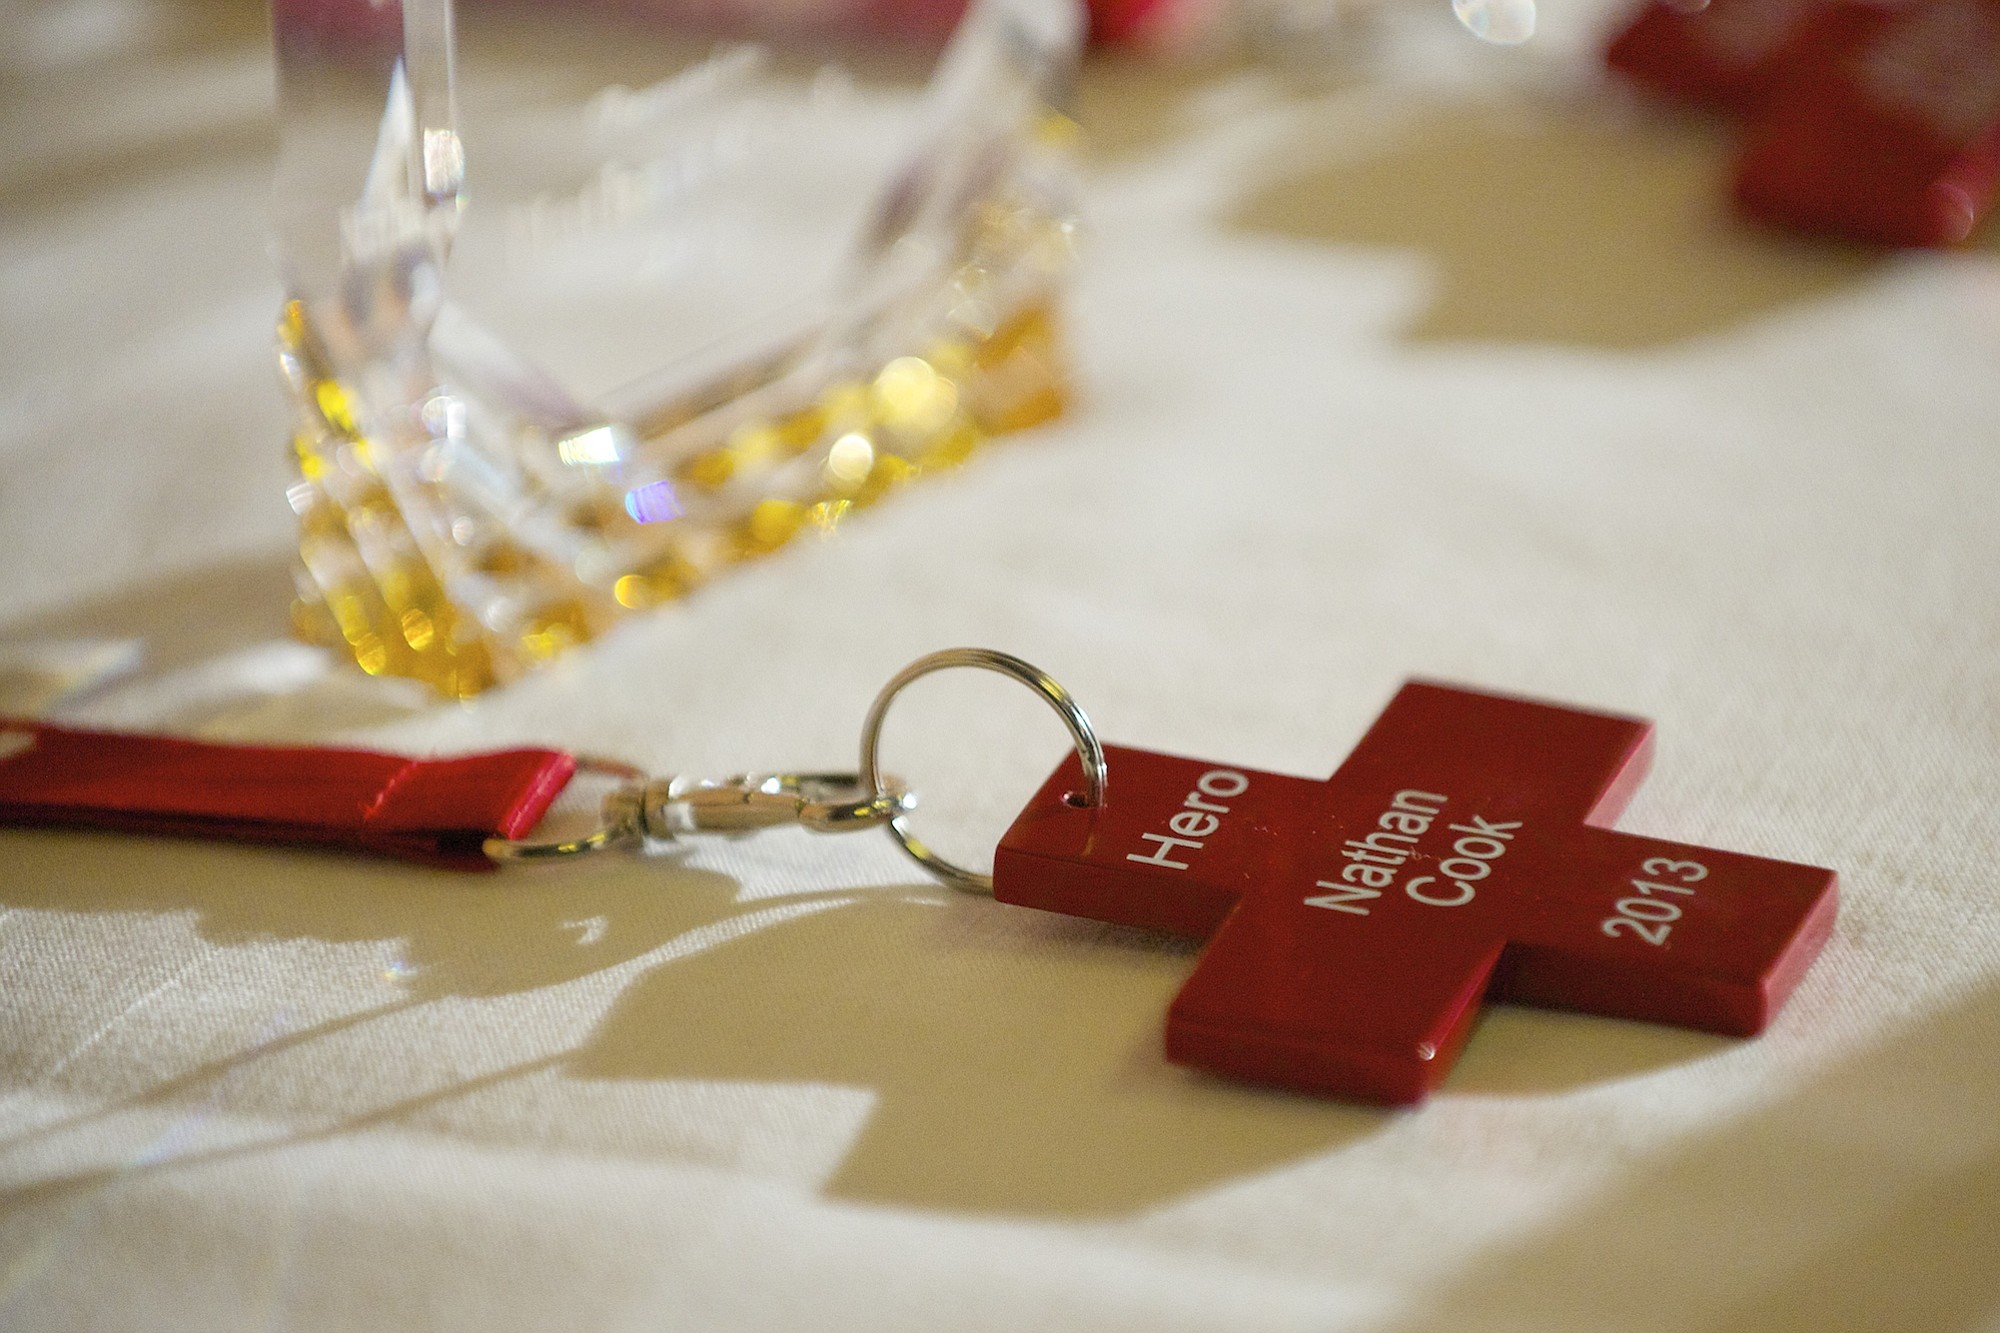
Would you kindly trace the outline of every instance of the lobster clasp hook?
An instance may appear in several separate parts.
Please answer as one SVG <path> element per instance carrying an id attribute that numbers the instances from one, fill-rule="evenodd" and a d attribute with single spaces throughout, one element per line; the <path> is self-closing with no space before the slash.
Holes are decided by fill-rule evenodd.
<path id="1" fill-rule="evenodd" d="M 796 823 L 818 832 L 840 832 L 877 827 L 915 807 L 915 799 L 900 780 L 886 775 L 879 788 L 864 785 L 855 773 L 740 774 L 716 782 L 675 778 L 649 782 L 640 794 L 639 827 L 648 838 L 669 839 L 698 834 L 738 835 Z"/>
<path id="2" fill-rule="evenodd" d="M 558 840 L 487 839 L 483 848 L 496 861 L 554 861 L 650 840 L 669 841 L 700 834 L 738 836 L 774 827 L 800 825 L 818 832 L 841 832 L 882 826 L 915 808 L 916 799 L 901 780 L 884 774 L 880 787 L 864 785 L 856 773 L 743 774 L 716 781 L 680 777 L 648 780 L 640 771 L 607 760 L 583 759 L 579 769 L 626 780 L 603 798 L 597 827 L 585 836 Z"/>

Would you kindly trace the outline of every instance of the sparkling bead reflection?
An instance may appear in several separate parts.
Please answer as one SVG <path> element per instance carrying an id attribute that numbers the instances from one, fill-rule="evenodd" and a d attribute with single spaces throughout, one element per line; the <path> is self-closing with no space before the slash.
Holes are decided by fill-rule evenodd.
<path id="1" fill-rule="evenodd" d="M 637 488 L 627 494 L 624 507 L 634 521 L 641 523 L 663 522 L 679 517 L 682 511 L 671 483 L 662 481 Z"/>
<path id="2" fill-rule="evenodd" d="M 1463 25 L 1478 38 L 1499 45 L 1515 45 L 1527 41 L 1535 31 L 1537 15 L 1534 0 L 1453 0 L 1453 11 Z"/>
<path id="3" fill-rule="evenodd" d="M 836 486 L 855 487 L 864 482 L 873 466 L 875 457 L 874 447 L 866 436 L 857 432 L 848 432 L 835 441 L 829 450 L 825 468 L 828 477 Z"/>

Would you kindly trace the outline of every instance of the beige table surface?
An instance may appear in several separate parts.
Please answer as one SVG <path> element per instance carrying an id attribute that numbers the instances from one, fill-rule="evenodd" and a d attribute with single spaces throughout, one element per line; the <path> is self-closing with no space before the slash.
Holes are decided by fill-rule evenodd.
<path id="1" fill-rule="evenodd" d="M 1442 1092 L 1420 1111 L 1380 1112 L 1229 1085 L 1163 1063 L 1159 1017 L 1194 956 L 1173 943 L 956 895 L 928 883 L 883 840 L 780 834 L 654 859 L 479 881 L 306 853 L 44 832 L 0 832 L 0 1326 L 10 1330 L 659 1329 L 1965 1330 L 2000 1326 L 2000 254 L 1873 256 L 1748 233 L 1721 208 L 1727 129 L 1643 112 L 1591 82 L 1588 53 L 1606 14 L 1553 5 L 1525 52 L 1480 49 L 1429 12 L 1407 15 L 1374 75 L 1301 85 L 1266 72 L 1093 71 L 1082 108 L 1099 132 L 1086 253 L 1070 306 L 1082 394 L 1069 418 L 617 633 L 539 677 L 458 708 L 375 688 L 284 639 L 289 522 L 268 328 L 279 296 L 264 242 L 271 85 L 257 11 L 14 3 L 0 48 L 0 601 L 11 705 L 31 707 L 58 640 L 143 640 L 147 665 L 118 685 L 53 705 L 76 721 L 449 751 L 532 739 L 695 772 L 845 765 L 874 688 L 908 658 L 958 642 L 1010 648 L 1060 674 L 1112 739 L 1311 775 L 1328 772 L 1406 675 L 1462 680 L 1657 718 L 1661 752 L 1624 828 L 1840 869 L 1845 909 L 1827 950 L 1768 1034 L 1749 1043 L 1562 1013 L 1493 1009 Z M 975 848 L 1062 750 L 1055 725 L 996 679 L 915 698 L 896 735 L 941 834 Z"/>

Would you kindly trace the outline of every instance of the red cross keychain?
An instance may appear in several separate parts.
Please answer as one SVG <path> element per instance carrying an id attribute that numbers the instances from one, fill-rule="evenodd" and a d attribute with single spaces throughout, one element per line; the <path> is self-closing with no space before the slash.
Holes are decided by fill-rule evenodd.
<path id="1" fill-rule="evenodd" d="M 560 859 L 638 841 L 799 823 L 824 832 L 884 826 L 918 862 L 947 883 L 1012 903 L 1175 933 L 1209 943 L 1165 1019 L 1168 1059 L 1229 1076 L 1357 1101 L 1415 1103 L 1443 1080 L 1487 997 L 1749 1036 L 1763 1030 L 1812 962 L 1834 926 L 1834 871 L 1612 831 L 1651 758 L 1649 723 L 1435 684 L 1407 683 L 1334 776 L 1323 782 L 1098 743 L 1087 717 L 1058 682 L 1017 657 L 962 648 L 924 657 L 891 679 L 866 714 L 858 773 L 651 781 L 623 766 L 583 760 L 624 780 L 603 802 L 599 827 L 576 840 L 524 841 L 581 763 L 555 750 L 518 750 L 450 759 L 408 759 L 369 752 L 229 746 L 16 723 L 0 726 L 0 823 L 83 826 L 341 846 L 468 869 L 519 859 Z M 1030 686 L 1058 711 L 1074 739 L 1081 773 L 1066 758 L 1003 835 L 990 879 L 945 861 L 910 831 L 914 799 L 878 765 L 880 727 L 896 695 L 916 678 L 955 666 L 995 670 Z"/>

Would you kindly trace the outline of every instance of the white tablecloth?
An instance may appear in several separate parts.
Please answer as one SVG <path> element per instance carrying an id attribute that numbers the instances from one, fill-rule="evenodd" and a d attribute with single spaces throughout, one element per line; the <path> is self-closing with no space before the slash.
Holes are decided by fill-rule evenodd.
<path id="1" fill-rule="evenodd" d="M 1160 1014 L 1195 958 L 1183 945 L 958 895 L 930 883 L 883 838 L 780 833 L 659 858 L 478 879 L 303 852 L 37 831 L 0 832 L 0 1323 L 7 1329 L 1008 1329 L 1703 1330 L 2000 1328 L 2000 372 L 2000 258 L 1992 249 L 1881 258 L 1751 233 L 1726 216 L 1727 130 L 1634 109 L 1588 78 L 1597 13 L 1556 12 L 1524 53 L 1489 51 L 1419 14 L 1376 76 L 1300 86 L 1259 70 L 1168 77 L 1127 66 L 1093 72 L 1083 102 L 1105 148 L 1087 190 L 1092 229 L 1071 307 L 1081 398 L 1069 417 L 614 634 L 536 677 L 460 708 L 381 691 L 283 638 L 290 520 L 268 330 L 279 297 L 265 248 L 270 79 L 256 13 L 78 3 L 16 12 L 0 79 L 0 606 L 18 708 L 61 642 L 144 640 L 147 665 L 118 685 L 52 705 L 76 721 L 448 751 L 532 741 L 614 753 L 668 771 L 845 766 L 874 688 L 909 658 L 959 642 L 1008 648 L 1060 675 L 1110 739 L 1302 774 L 1327 774 L 1404 677 L 1445 678 L 1656 718 L 1661 751 L 1623 828 L 1839 869 L 1840 927 L 1773 1028 L 1750 1042 L 1525 1008 L 1490 1011 L 1444 1090 L 1418 1111 L 1377 1111 L 1227 1084 L 1164 1063 Z M 974 855 L 1063 748 L 1035 701 L 985 678 L 913 696 L 891 739 L 943 840 Z"/>

